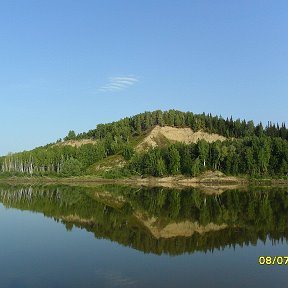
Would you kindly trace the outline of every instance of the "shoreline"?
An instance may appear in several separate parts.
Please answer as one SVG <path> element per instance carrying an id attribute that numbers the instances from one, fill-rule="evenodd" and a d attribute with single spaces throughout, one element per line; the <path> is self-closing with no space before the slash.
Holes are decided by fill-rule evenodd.
<path id="1" fill-rule="evenodd" d="M 17 176 L 6 177 L 0 178 L 0 183 L 7 184 L 19 184 L 43 185 L 48 184 L 78 185 L 88 185 L 113 184 L 135 186 L 157 187 L 176 188 L 199 187 L 236 188 L 250 185 L 261 186 L 288 186 L 288 179 L 274 179 L 270 178 L 260 179 L 250 179 L 242 177 L 226 176 L 220 172 L 211 172 L 209 171 L 197 177 L 187 177 L 182 175 L 165 177 L 144 177 L 136 176 L 125 178 L 108 179 L 97 176 L 92 176 L 88 175 L 84 176 L 64 177 L 34 176 L 25 176 L 21 177 Z"/>

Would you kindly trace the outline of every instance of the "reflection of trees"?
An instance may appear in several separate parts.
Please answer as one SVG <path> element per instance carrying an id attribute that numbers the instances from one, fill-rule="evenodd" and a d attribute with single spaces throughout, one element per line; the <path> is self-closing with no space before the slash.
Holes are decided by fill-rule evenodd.
<path id="1" fill-rule="evenodd" d="M 220 195 L 206 195 L 195 189 L 187 189 L 179 191 L 163 190 L 140 190 L 130 196 L 130 200 L 134 208 L 143 209 L 151 215 L 168 218 L 175 221 L 179 221 L 187 219 L 192 219 L 203 225 L 205 225 L 211 222 L 218 224 L 226 223 L 231 226 L 243 227 L 254 226 L 256 225 L 271 230 L 275 227 L 286 229 L 286 225 L 288 218 L 287 210 L 288 208 L 288 195 L 285 189 L 277 189 L 255 190 L 252 189 L 248 192 L 242 192 L 238 190 L 228 190 Z"/>
<path id="2" fill-rule="evenodd" d="M 67 230 L 71 230 L 73 226 L 80 227 L 94 233 L 95 237 L 108 239 L 145 252 L 158 254 L 165 253 L 175 255 L 187 252 L 191 253 L 197 251 L 211 251 L 229 246 L 255 244 L 259 239 L 265 242 L 267 238 L 277 241 L 283 241 L 287 239 L 288 233 L 288 195 L 285 189 L 269 189 L 263 190 L 251 189 L 248 193 L 237 190 L 229 190 L 219 195 L 206 195 L 195 189 L 175 190 L 159 188 L 146 189 L 140 189 L 112 186 L 104 186 L 93 188 L 58 186 L 40 187 L 20 187 L 0 186 L 0 201 L 7 207 L 13 207 L 23 210 L 28 210 L 42 213 L 48 217 L 53 217 L 56 221 L 60 221 L 66 226 Z M 149 219 L 155 219 L 153 226 L 160 230 L 165 228 L 169 223 L 184 223 L 182 222 L 197 223 L 203 228 L 210 223 L 217 225 L 227 225 L 222 229 L 200 233 L 193 233 L 188 237 L 181 236 L 161 238 L 157 239 L 141 219 L 136 216 L 140 214 Z"/>

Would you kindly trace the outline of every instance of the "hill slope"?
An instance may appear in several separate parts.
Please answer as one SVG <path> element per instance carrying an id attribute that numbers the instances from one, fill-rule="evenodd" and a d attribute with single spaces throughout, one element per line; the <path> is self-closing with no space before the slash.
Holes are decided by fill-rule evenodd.
<path id="1" fill-rule="evenodd" d="M 183 174 L 193 176 L 208 170 L 219 170 L 225 174 L 234 175 L 271 176 L 283 177 L 288 175 L 288 131 L 283 123 L 281 127 L 270 123 L 264 128 L 261 123 L 255 126 L 252 121 L 225 119 L 216 116 L 171 110 L 162 112 L 158 110 L 153 112 L 147 112 L 106 124 L 99 124 L 95 129 L 76 135 L 74 131 L 69 131 L 65 141 L 61 141 L 31 150 L 0 157 L 0 173 L 7 175 L 53 175 L 68 176 L 88 174 L 96 171 L 114 169 L 118 170 L 117 175 L 125 170 L 124 174 L 161 176 Z M 90 169 L 96 166 L 100 169 Z"/>

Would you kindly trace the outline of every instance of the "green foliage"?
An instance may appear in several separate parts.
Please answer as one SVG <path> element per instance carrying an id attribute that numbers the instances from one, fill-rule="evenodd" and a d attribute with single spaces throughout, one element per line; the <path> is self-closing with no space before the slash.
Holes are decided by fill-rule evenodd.
<path id="1" fill-rule="evenodd" d="M 70 130 L 68 133 L 68 134 L 64 139 L 65 141 L 70 140 L 75 140 L 76 138 L 76 134 L 74 130 Z"/>
<path id="2" fill-rule="evenodd" d="M 174 175 L 179 174 L 180 170 L 180 156 L 179 152 L 175 146 L 173 145 L 171 145 L 170 147 L 169 145 L 167 157 L 168 167 L 167 166 L 169 173 L 170 174 Z"/>
<path id="3" fill-rule="evenodd" d="M 200 161 L 198 157 L 197 159 L 196 159 L 192 162 L 190 174 L 191 174 L 191 176 L 195 177 L 199 175 L 200 173 Z"/>
<path id="4" fill-rule="evenodd" d="M 165 163 L 162 157 L 159 157 L 156 161 L 155 173 L 154 175 L 158 177 L 160 177 L 164 176 L 167 172 L 166 168 Z"/>
<path id="5" fill-rule="evenodd" d="M 248 175 L 253 177 L 258 176 L 284 176 L 288 174 L 288 142 L 280 138 L 275 138 L 265 137 L 259 138 L 254 136 L 245 138 L 241 140 L 228 140 L 221 142 L 208 143 L 202 140 L 195 144 L 186 145 L 181 143 L 177 145 L 173 144 L 167 147 L 151 149 L 144 153 L 131 158 L 130 169 L 137 171 L 140 174 L 156 176 L 173 175 L 180 173 L 188 175 L 197 176 L 201 171 L 217 169 L 229 175 Z"/>
<path id="6" fill-rule="evenodd" d="M 206 141 L 202 140 L 198 141 L 197 145 L 198 155 L 200 156 L 198 156 L 202 163 L 204 168 L 206 167 L 206 163 L 209 153 L 209 145 Z"/>
<path id="7" fill-rule="evenodd" d="M 66 177 L 69 176 L 78 176 L 81 174 L 82 166 L 81 162 L 79 160 L 72 158 L 70 158 L 64 162 L 62 167 L 61 174 Z"/>
<path id="8" fill-rule="evenodd" d="M 130 160 L 134 154 L 134 150 L 132 146 L 133 145 L 125 145 L 124 149 L 123 150 L 122 154 L 125 160 Z"/>

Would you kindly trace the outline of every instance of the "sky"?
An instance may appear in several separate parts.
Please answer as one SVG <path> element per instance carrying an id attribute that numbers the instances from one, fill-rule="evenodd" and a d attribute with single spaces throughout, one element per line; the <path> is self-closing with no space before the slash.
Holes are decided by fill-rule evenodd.
<path id="1" fill-rule="evenodd" d="M 66 136 L 70 129 L 78 133 L 95 128 L 97 124 L 114 121 L 146 111 L 174 109 L 196 113 L 206 113 L 261 122 L 287 122 L 288 92 L 288 0 L 243 0 L 239 1 L 223 0 L 147 0 L 143 1 L 127 0 L 48 0 L 1 0 L 0 5 L 0 155 L 30 149 L 53 142 Z"/>

